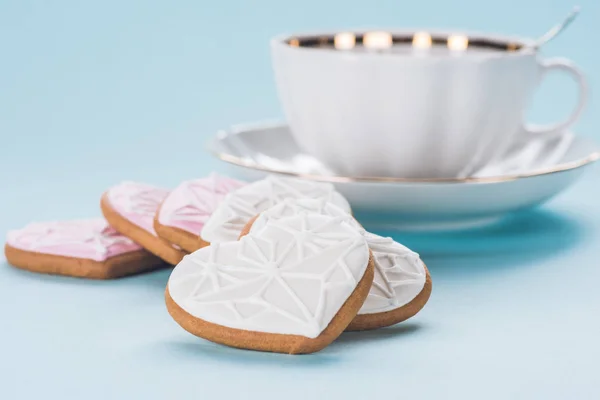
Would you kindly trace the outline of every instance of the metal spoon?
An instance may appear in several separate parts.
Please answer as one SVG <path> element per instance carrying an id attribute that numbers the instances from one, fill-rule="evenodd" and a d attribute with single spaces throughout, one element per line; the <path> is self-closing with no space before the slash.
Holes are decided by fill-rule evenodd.
<path id="1" fill-rule="evenodd" d="M 570 25 L 575 19 L 578 15 L 580 11 L 580 6 L 575 6 L 572 11 L 568 14 L 562 22 L 558 24 L 553 27 L 542 36 L 532 43 L 531 45 L 527 46 L 537 50 L 538 48 L 551 40 Z"/>

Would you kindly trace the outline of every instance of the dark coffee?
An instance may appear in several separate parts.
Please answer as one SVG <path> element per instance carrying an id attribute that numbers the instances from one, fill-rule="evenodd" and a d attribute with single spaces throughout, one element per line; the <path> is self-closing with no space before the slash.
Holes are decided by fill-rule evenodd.
<path id="1" fill-rule="evenodd" d="M 325 36 L 304 36 L 292 37 L 286 41 L 290 46 L 328 49 L 349 50 L 387 49 L 393 52 L 397 49 L 417 48 L 426 49 L 453 49 L 479 52 L 500 51 L 518 51 L 523 47 L 522 43 L 497 41 L 489 38 L 473 37 L 462 35 L 448 35 L 430 34 L 423 32 L 402 35 L 383 32 L 368 32 L 366 33 L 342 33 Z"/>

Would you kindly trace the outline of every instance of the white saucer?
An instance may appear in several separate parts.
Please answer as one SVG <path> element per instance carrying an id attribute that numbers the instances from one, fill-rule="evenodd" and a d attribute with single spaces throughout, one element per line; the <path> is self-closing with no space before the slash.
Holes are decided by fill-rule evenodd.
<path id="1" fill-rule="evenodd" d="M 249 180 L 258 179 L 270 173 L 296 176 L 305 179 L 330 182 L 348 198 L 359 221 L 367 227 L 402 229 L 456 229 L 491 223 L 511 212 L 539 205 L 566 188 L 580 176 L 586 166 L 600 158 L 600 149 L 592 140 L 567 133 L 561 139 L 543 140 L 532 142 L 514 151 L 503 163 L 489 167 L 472 177 L 463 179 L 416 179 L 337 176 L 317 160 L 301 151 L 291 136 L 287 125 L 263 123 L 250 126 L 240 126 L 219 133 L 208 147 L 212 153 L 231 167 L 232 174 Z"/>

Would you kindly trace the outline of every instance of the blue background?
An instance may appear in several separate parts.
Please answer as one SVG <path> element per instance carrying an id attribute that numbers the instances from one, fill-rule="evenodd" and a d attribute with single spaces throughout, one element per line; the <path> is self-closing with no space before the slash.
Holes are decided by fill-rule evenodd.
<path id="1" fill-rule="evenodd" d="M 162 297 L 169 270 L 110 282 L 97 282 L 37 275 L 13 269 L 0 259 L 0 398 L 177 399 L 241 398 L 270 399 L 330 398 L 593 399 L 600 398 L 599 366 L 600 246 L 599 168 L 594 165 L 583 180 L 539 210 L 519 215 L 491 228 L 452 234 L 394 234 L 395 238 L 420 252 L 432 273 L 434 288 L 430 303 L 416 318 L 398 326 L 373 332 L 346 334 L 319 354 L 299 357 L 234 350 L 198 339 L 181 330 L 167 314 Z M 0 1 L 0 234 L 32 221 L 99 216 L 98 201 L 104 189 L 126 178 L 172 187 L 180 181 L 223 167 L 204 152 L 204 144 L 216 130 L 232 124 L 281 117 L 271 73 L 268 39 L 277 33 L 324 29 L 371 27 L 438 27 L 534 36 L 542 33 L 571 9 L 570 1 L 531 0 L 473 1 L 211 1 Z M 581 17 L 561 36 L 544 48 L 544 55 L 570 57 L 587 73 L 593 93 L 599 90 L 600 59 L 597 42 L 600 37 L 600 1 L 585 0 Z M 567 77 L 551 76 L 536 95 L 531 117 L 537 122 L 550 122 L 567 114 L 576 92 Z M 599 139 L 600 114 L 594 98 L 574 130 Z"/>

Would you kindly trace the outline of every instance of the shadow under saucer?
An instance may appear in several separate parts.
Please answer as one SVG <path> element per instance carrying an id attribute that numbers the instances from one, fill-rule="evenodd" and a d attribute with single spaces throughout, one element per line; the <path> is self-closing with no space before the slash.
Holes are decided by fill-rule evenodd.
<path id="1" fill-rule="evenodd" d="M 447 275 L 458 276 L 462 274 L 482 273 L 496 269 L 513 268 L 549 258 L 566 251 L 577 245 L 585 236 L 585 227 L 582 222 L 558 213 L 542 209 L 535 209 L 510 216 L 495 224 L 479 228 L 457 231 L 427 232 L 376 232 L 380 234 L 390 236 L 418 253 L 436 277 Z"/>

